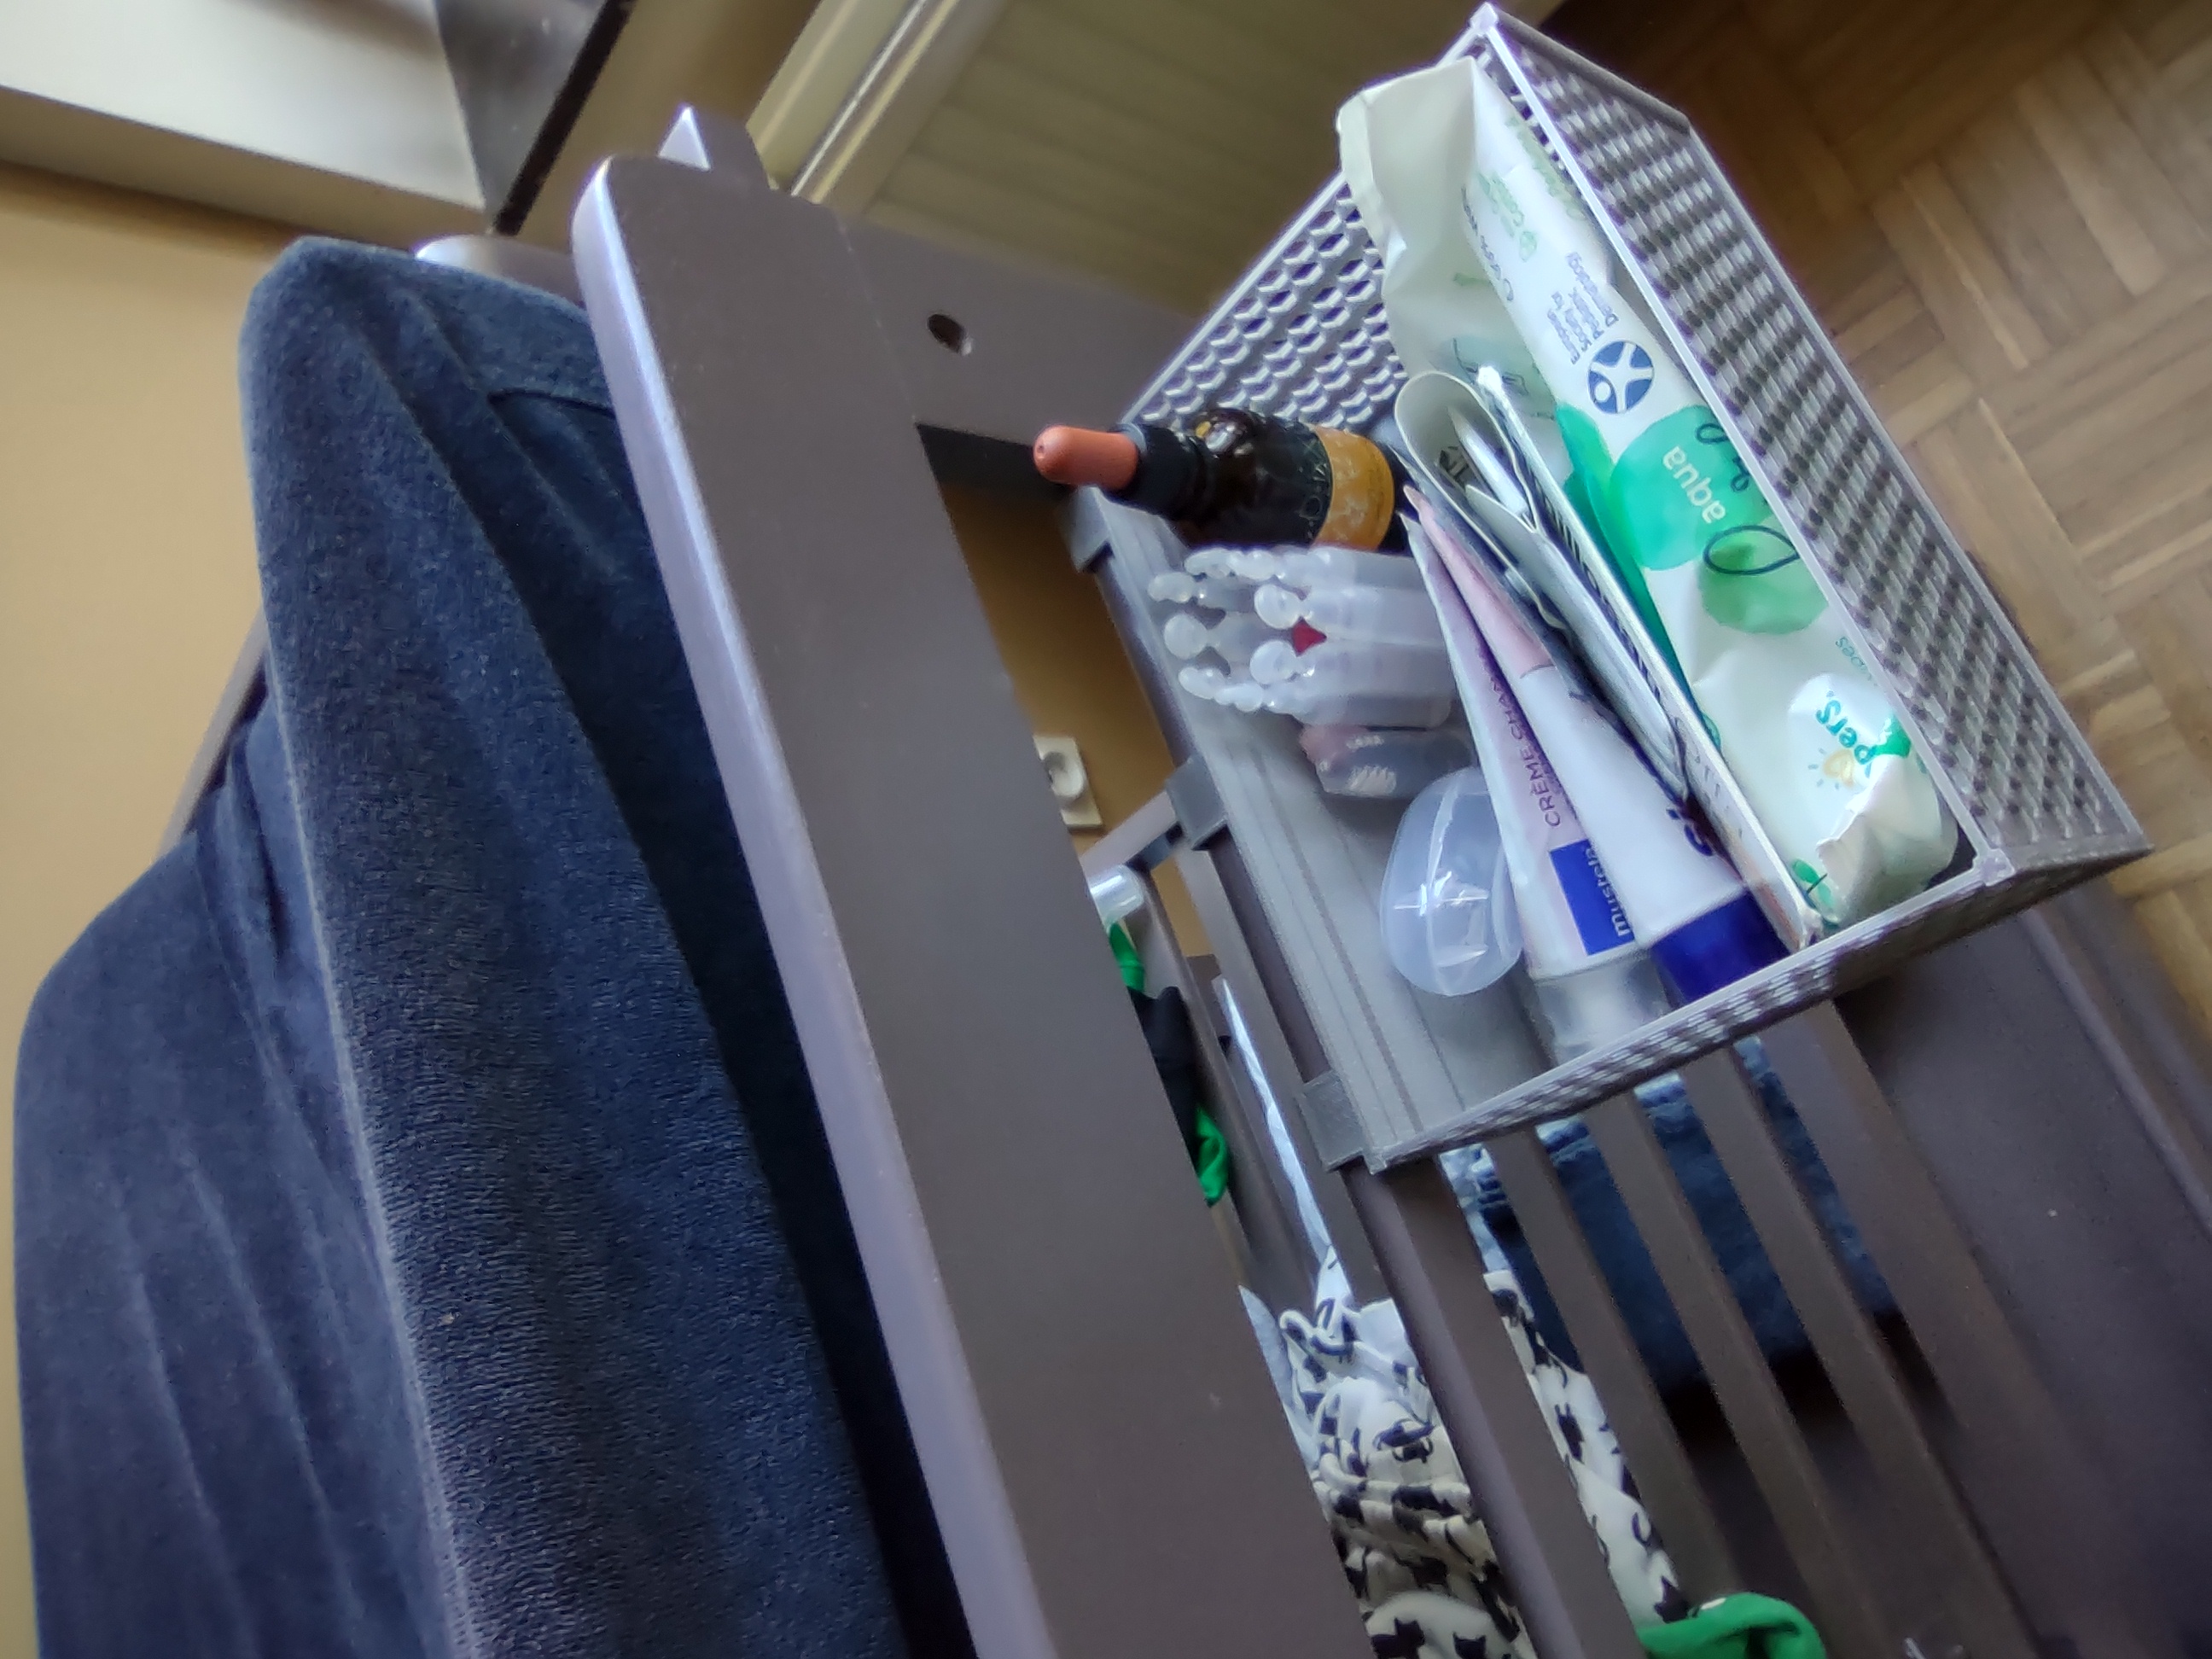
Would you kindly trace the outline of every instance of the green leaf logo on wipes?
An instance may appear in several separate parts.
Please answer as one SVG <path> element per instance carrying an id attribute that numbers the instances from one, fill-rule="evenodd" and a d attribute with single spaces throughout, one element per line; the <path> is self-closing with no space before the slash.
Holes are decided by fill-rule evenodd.
<path id="1" fill-rule="evenodd" d="M 1870 786 L 1877 761 L 1885 757 L 1907 757 L 1912 752 L 1910 739 L 1885 702 L 1870 688 L 1846 676 L 1821 675 L 1803 684 L 1791 701 L 1790 714 L 1804 738 L 1806 763 L 1817 787 L 1855 796 Z"/>
<path id="2" fill-rule="evenodd" d="M 1748 635 L 1790 635 L 1812 625 L 1825 608 L 1826 599 L 1791 542 L 1771 524 L 1734 526 L 1717 536 L 1705 548 L 1697 576 L 1699 597 L 1706 613 L 1725 626 Z"/>

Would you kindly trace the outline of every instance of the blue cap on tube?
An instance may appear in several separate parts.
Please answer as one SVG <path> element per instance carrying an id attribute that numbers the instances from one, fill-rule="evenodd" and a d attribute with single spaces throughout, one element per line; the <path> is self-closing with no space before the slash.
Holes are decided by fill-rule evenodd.
<path id="1" fill-rule="evenodd" d="M 1650 945 L 1649 949 L 1681 1003 L 1692 1002 L 1783 958 L 1786 950 L 1755 899 L 1748 891 L 1695 918 Z"/>

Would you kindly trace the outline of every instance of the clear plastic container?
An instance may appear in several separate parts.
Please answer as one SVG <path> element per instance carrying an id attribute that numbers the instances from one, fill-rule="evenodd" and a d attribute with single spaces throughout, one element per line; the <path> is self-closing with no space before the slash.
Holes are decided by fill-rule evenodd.
<path id="1" fill-rule="evenodd" d="M 1267 692 L 1249 677 L 1239 677 L 1232 679 L 1216 698 L 1216 702 L 1245 714 L 1257 713 L 1267 705 Z"/>
<path id="2" fill-rule="evenodd" d="M 1208 701 L 1218 701 L 1231 684 L 1231 676 L 1223 669 L 1209 665 L 1194 665 L 1182 667 L 1177 677 L 1180 686 L 1188 695 Z"/>
<path id="3" fill-rule="evenodd" d="M 1289 680 L 1297 671 L 1297 651 L 1288 639 L 1279 638 L 1264 643 L 1255 649 L 1250 668 L 1253 679 L 1263 685 L 1273 685 Z"/>
<path id="4" fill-rule="evenodd" d="M 1300 736 L 1300 746 L 1312 763 L 1323 792 L 1346 797 L 1379 799 L 1411 799 L 1438 778 L 1475 764 L 1472 743 L 1465 732 L 1449 729 L 1431 731 L 1381 729 L 1339 725 L 1307 726 Z"/>
<path id="5" fill-rule="evenodd" d="M 1161 641 L 1170 654 L 1181 660 L 1191 660 L 1210 649 L 1231 667 L 1241 667 L 1249 661 L 1256 649 L 1278 637 L 1274 629 L 1262 618 L 1249 611 L 1231 612 L 1210 628 L 1192 612 L 1177 611 L 1164 620 Z"/>
<path id="6" fill-rule="evenodd" d="M 1250 584 L 1222 575 L 1194 576 L 1187 570 L 1163 572 L 1152 578 L 1146 589 L 1152 600 L 1182 605 L 1195 604 L 1212 610 L 1231 612 L 1250 609 L 1255 591 Z"/>
<path id="7" fill-rule="evenodd" d="M 1254 584 L 1273 582 L 1300 590 L 1358 585 L 1387 588 L 1420 589 L 1424 586 L 1417 563 L 1409 556 L 1324 545 L 1308 549 L 1235 550 L 1228 555 L 1227 568 L 1243 581 Z"/>
<path id="8" fill-rule="evenodd" d="M 1089 891 L 1103 926 L 1110 927 L 1143 908 L 1146 895 L 1141 879 L 1127 866 L 1115 866 L 1089 881 Z"/>
<path id="9" fill-rule="evenodd" d="M 1301 620 L 1329 639 L 1443 648 L 1443 635 L 1436 610 L 1425 592 L 1360 585 L 1315 588 L 1304 593 L 1270 583 L 1256 590 L 1252 605 L 1257 619 L 1277 629 L 1289 629 Z"/>
<path id="10" fill-rule="evenodd" d="M 1469 995 L 1493 985 L 1521 959 L 1522 941 L 1508 867 L 1494 811 L 1480 769 L 1468 767 L 1431 784 L 1409 805 L 1397 830 L 1380 894 L 1380 917 L 1387 953 L 1396 969 L 1418 988 L 1443 996 Z"/>
<path id="11" fill-rule="evenodd" d="M 1288 629 L 1304 617 L 1305 595 L 1270 581 L 1255 590 L 1253 609 L 1261 620 L 1279 629 Z"/>
<path id="12" fill-rule="evenodd" d="M 1321 641 L 1302 653 L 1286 639 L 1279 638 L 1262 644 L 1253 653 L 1250 665 L 1252 678 L 1265 686 L 1304 682 L 1319 694 L 1382 693 L 1451 696 L 1455 690 L 1449 658 L 1442 647 L 1384 644 L 1353 640 Z"/>
<path id="13" fill-rule="evenodd" d="M 1650 955 L 1638 950 L 1573 973 L 1540 981 L 1531 976 L 1526 985 L 1536 1013 L 1538 1032 L 1554 1063 L 1564 1064 L 1620 1039 L 1654 1020 L 1665 1018 L 1673 1006 Z"/>
<path id="14" fill-rule="evenodd" d="M 1182 690 L 1194 696 L 1245 713 L 1256 713 L 1262 708 L 1266 694 L 1264 690 L 1243 672 L 1231 673 L 1210 665 L 1185 666 L 1177 677 Z"/>
<path id="15" fill-rule="evenodd" d="M 1298 680 L 1263 688 L 1248 680 L 1238 689 L 1233 706 L 1248 709 L 1261 708 L 1290 716 L 1306 725 L 1345 725 L 1417 728 L 1435 727 L 1448 720 L 1457 705 L 1453 695 L 1382 691 L 1333 691 Z"/>

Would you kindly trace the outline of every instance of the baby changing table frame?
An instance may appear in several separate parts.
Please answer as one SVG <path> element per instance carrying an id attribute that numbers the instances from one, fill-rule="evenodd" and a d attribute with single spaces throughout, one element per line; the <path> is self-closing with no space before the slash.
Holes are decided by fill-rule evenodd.
<path id="1" fill-rule="evenodd" d="M 660 159 L 610 161 L 577 213 L 578 270 L 679 626 L 785 980 L 977 1650 L 989 1659 L 1099 1659 L 1141 1653 L 1352 1659 L 1368 1649 L 1109 959 L 938 495 L 939 477 L 1018 486 L 1036 430 L 1174 400 L 1158 368 L 1183 342 L 1182 323 L 1130 300 L 938 247 L 775 192 L 741 131 L 690 115 Z M 2206 1244 L 2205 1089 L 2184 1020 L 2100 896 L 2061 900 L 1928 957 L 1913 954 L 2140 849 L 2140 836 L 2030 665 L 2024 684 L 2086 831 L 2005 861 L 2039 879 L 1771 1000 L 1741 1023 L 1687 1021 L 1666 1046 L 1521 1096 L 1515 1109 L 1381 1144 L 1254 876 L 1259 847 L 1169 690 L 1154 698 L 1182 765 L 1164 795 L 1091 857 L 1146 869 L 1173 857 L 1200 908 L 1218 961 L 1178 966 L 1214 1060 L 1213 974 L 1228 982 L 1355 1277 L 1395 1297 L 1540 1654 L 1547 1659 L 1632 1659 L 1638 1644 L 1485 1289 L 1480 1257 L 1431 1150 L 1453 1142 L 1487 1146 L 1692 1598 L 1747 1586 L 1737 1546 L 1668 1421 L 1528 1123 L 1580 1107 L 1693 1341 L 1758 1497 L 1832 1650 L 1845 1656 L 2174 1652 L 2109 1437 L 2083 1432 L 2056 1347 L 2111 1285 L 2091 1252 L 2023 1301 L 1997 1204 L 1968 1211 L 1917 1144 L 1945 1113 L 1973 1115 L 2025 1192 L 2048 1177 L 2015 1145 L 2084 1120 L 2139 1149 L 2140 1199 Z M 1808 1439 L 1749 1333 L 1627 1082 L 1674 1064 L 1807 1328 L 1867 1478 L 1854 1488 Z M 1862 1312 L 1725 1039 L 1774 1018 L 1764 1041 L 1899 1304 L 1925 1376 Z M 1255 1279 L 1284 1304 L 1312 1268 L 1254 1088 L 1224 1062 L 1212 1078 L 1240 1171 L 1232 1201 Z M 1144 672 L 1140 526 L 1091 503 L 1071 520 L 1077 556 L 1095 560 Z M 1554 68 L 1576 60 L 1486 11 L 1461 51 L 1489 40 Z M 2166 1433 L 2202 1427 L 2187 1375 L 2149 1364 L 2175 1413 Z M 1829 997 L 1886 969 L 1875 988 L 1842 1006 Z M 1200 339 L 1235 331 L 1237 295 Z M 1996 613 L 1967 566 L 1959 590 Z"/>
<path id="2" fill-rule="evenodd" d="M 576 214 L 577 264 L 677 617 L 780 961 L 977 1648 L 988 1659 L 1242 1653 L 1351 1659 L 1368 1650 L 1197 1195 L 938 495 L 938 477 L 1020 477 L 1030 436 L 1054 420 L 1117 419 L 1184 336 L 1181 322 L 1115 295 L 943 250 L 774 192 L 741 131 L 690 117 L 658 161 L 610 161 Z M 2171 1650 L 2127 1546 L 2131 1527 L 1932 1177 L 1897 1101 L 1923 1083 L 1923 1045 L 1977 1044 L 1992 1006 L 2033 1030 L 2039 1072 L 2095 1057 L 2106 1110 L 2164 1148 L 2173 1189 L 2202 1201 L 2193 1068 L 2149 1064 L 2130 1005 L 2154 978 L 2136 966 L 2120 1003 L 2094 946 L 2094 904 L 2049 908 L 1901 972 L 1869 1031 L 1821 1001 L 1767 1031 L 1767 1046 L 1890 1282 L 1945 1403 L 1943 1445 L 1887 1340 L 1861 1313 L 1728 1048 L 1709 1043 L 1682 1071 L 1874 1471 L 1892 1549 L 1876 1552 L 1807 1446 L 1631 1094 L 1595 1102 L 1588 1120 L 1677 1305 L 1830 1647 L 1842 1655 L 2026 1655 L 2053 1636 L 2088 1653 Z M 1214 778 L 1199 760 L 1092 862 L 1177 860 L 1301 1145 L 1343 1240 L 1395 1294 L 1542 1656 L 1630 1659 L 1638 1644 L 1497 1318 L 1460 1208 L 1432 1158 L 1370 1159 L 1317 1101 L 1334 1068 L 1260 907 Z M 1531 1131 L 1509 1121 L 1484 1134 L 1692 1598 L 1740 1587 L 1731 1547 L 1642 1369 Z M 1236 1217 L 1279 1284 L 1310 1272 L 1250 1090 L 1226 1074 L 1216 1081 L 1240 1164 Z M 1113 541 L 1113 526 L 1079 516 L 1079 556 Z"/>
<path id="3" fill-rule="evenodd" d="M 2139 836 L 2029 664 L 2014 706 L 2045 767 L 2010 830 L 1966 799 L 1985 882 L 1945 915 L 1919 908 L 1875 950 L 1832 951 L 1737 1007 L 1689 1012 L 1629 1054 L 1477 1099 L 1390 1061 L 1410 993 L 1366 983 L 1284 924 L 1285 883 L 1341 855 L 1311 791 L 1284 805 L 1177 697 L 1150 651 L 1140 582 L 1164 554 L 1158 528 L 1084 500 L 1068 515 L 1072 551 L 1101 577 L 1180 765 L 1165 792 L 1091 850 L 1091 868 L 1177 866 L 1215 955 L 1187 959 L 1151 897 L 1137 924 L 1159 975 L 1186 990 L 1213 1105 L 1233 1148 L 1230 1251 L 1206 1212 L 943 507 L 939 480 L 1035 490 L 1027 444 L 1042 425 L 1167 412 L 1218 391 L 1301 413 L 1379 412 L 1394 374 L 1373 318 L 1328 308 L 1362 247 L 1329 191 L 1204 328 L 1126 297 L 933 245 L 776 192 L 741 128 L 687 112 L 659 158 L 609 161 L 577 211 L 575 265 L 680 632 L 789 997 L 963 1607 L 981 1659 L 1357 1659 L 1370 1650 L 1235 1290 L 1238 1273 L 1277 1310 L 1304 1301 L 1316 1265 L 1295 1187 L 1310 1184 L 1360 1293 L 1395 1297 L 1542 1659 L 1633 1659 L 1641 1649 L 1486 1290 L 1481 1261 L 1434 1151 L 1486 1146 L 1692 1599 L 1750 1587 L 1801 1597 L 1841 1659 L 2175 1655 L 2191 1592 L 2153 1570 L 2212 1544 L 2212 1519 L 2174 1498 L 2173 1469 L 2212 1468 L 2198 1353 L 2212 1352 L 2212 1095 L 2191 1024 L 2109 895 L 2087 888 L 2021 909 L 2139 847 Z M 1690 1455 L 1644 1369 L 1531 1125 L 1582 1109 L 1725 1415 L 1740 1479 Z M 1808 1331 L 1836 1410 L 1818 1430 L 1768 1367 L 1628 1084 L 1675 1067 Z M 1910 1340 L 1869 1322 L 1728 1043 L 1755 1026 L 1896 1298 Z M 1659 106 L 1486 9 L 1455 51 L 1505 52 L 1538 104 L 1566 83 Z M 1623 162 L 1633 190 L 1704 151 L 1686 128 Z M 1223 1042 L 1224 986 L 1243 1018 L 1249 1071 Z M 1317 349 L 1340 371 L 1319 393 L 1294 370 Z M 1996 612 L 1967 566 L 1956 591 Z M 1277 1156 L 1272 1097 L 1297 1168 Z"/>

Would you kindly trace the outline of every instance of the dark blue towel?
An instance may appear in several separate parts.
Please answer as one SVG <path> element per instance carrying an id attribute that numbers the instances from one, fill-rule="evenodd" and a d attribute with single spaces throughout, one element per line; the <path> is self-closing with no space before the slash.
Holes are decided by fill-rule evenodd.
<path id="1" fill-rule="evenodd" d="M 1785 1359 L 1809 1351 L 1809 1340 L 1680 1081 L 1669 1076 L 1638 1091 L 1662 1148 L 1761 1348 L 1770 1359 Z M 1553 1133 L 1552 1158 L 1571 1205 L 1657 1387 L 1670 1391 L 1702 1380 L 1702 1368 L 1592 1137 L 1578 1122 Z M 1863 1308 L 1880 1317 L 1896 1308 L 1804 1127 L 1755 1040 L 1739 1048 L 1776 1138 L 1815 1213 L 1825 1225 Z M 1474 1178 L 1456 1167 L 1453 1180 L 1463 1210 L 1488 1226 L 1527 1293 L 1545 1339 L 1573 1364 L 1581 1364 L 1494 1170 L 1485 1163 Z"/>
<path id="2" fill-rule="evenodd" d="M 958 1650 L 965 1641 L 792 1031 L 580 313 L 546 295 L 369 251 L 309 242 L 284 257 L 254 297 L 241 362 L 270 650 L 270 692 L 186 839 L 94 924 L 47 980 L 24 1036 L 17 1093 L 17 1262 L 25 1419 L 41 1639 L 46 1659 L 267 1655 L 882 1656 Z"/>

